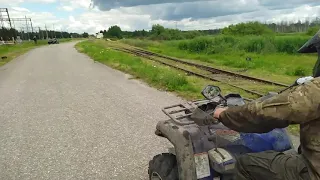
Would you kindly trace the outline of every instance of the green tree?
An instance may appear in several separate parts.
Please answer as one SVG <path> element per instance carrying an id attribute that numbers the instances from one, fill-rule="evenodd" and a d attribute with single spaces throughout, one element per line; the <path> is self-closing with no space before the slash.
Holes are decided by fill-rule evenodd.
<path id="1" fill-rule="evenodd" d="M 259 35 L 268 34 L 272 34 L 273 32 L 267 25 L 257 22 L 250 22 L 246 23 L 240 23 L 235 25 L 231 25 L 223 29 L 222 30 L 222 34 L 229 35 Z"/>
<path id="2" fill-rule="evenodd" d="M 111 26 L 108 30 L 105 36 L 108 37 L 115 37 L 119 39 L 123 38 L 122 37 L 122 31 L 120 27 L 116 25 L 115 26 Z"/>
<path id="3" fill-rule="evenodd" d="M 8 40 L 12 40 L 12 37 L 16 38 L 17 35 L 19 35 L 18 31 L 16 29 L 10 28 L 12 29 L 2 27 L 1 29 L 0 27 L 0 37 L 4 38 L 2 39 L 6 41 Z"/>
<path id="4" fill-rule="evenodd" d="M 154 35 L 158 36 L 163 33 L 165 32 L 165 28 L 162 26 L 158 24 L 156 24 L 152 26 L 151 33 Z"/>
<path id="5" fill-rule="evenodd" d="M 310 28 L 309 28 L 306 34 L 312 36 L 316 34 L 320 29 L 320 26 L 315 26 Z"/>
<path id="6" fill-rule="evenodd" d="M 82 35 L 83 38 L 88 38 L 89 36 L 90 35 L 86 32 L 85 31 Z"/>

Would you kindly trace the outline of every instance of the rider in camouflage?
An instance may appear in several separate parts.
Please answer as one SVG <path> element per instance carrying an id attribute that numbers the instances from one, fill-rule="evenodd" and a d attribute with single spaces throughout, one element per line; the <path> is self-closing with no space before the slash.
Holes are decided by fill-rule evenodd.
<path id="1" fill-rule="evenodd" d="M 314 67 L 313 74 L 314 79 L 294 87 L 268 99 L 255 101 L 239 107 L 219 108 L 215 111 L 214 116 L 226 126 L 232 129 L 240 132 L 261 133 L 268 132 L 276 128 L 283 128 L 293 124 L 299 124 L 300 128 L 301 154 L 286 154 L 279 152 L 269 151 L 258 153 L 252 153 L 241 156 L 238 160 L 236 167 L 237 171 L 235 179 L 239 180 L 250 179 L 268 180 L 272 179 L 297 180 L 320 180 L 320 76 L 320 57 Z M 301 53 L 308 53 L 317 52 L 320 56 L 320 30 L 316 35 L 303 46 L 299 51 Z"/>

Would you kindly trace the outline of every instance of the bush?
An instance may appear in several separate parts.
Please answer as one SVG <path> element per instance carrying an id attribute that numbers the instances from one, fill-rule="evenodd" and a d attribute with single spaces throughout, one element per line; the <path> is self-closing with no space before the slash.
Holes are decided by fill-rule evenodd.
<path id="1" fill-rule="evenodd" d="M 304 68 L 302 67 L 298 67 L 294 70 L 293 75 L 298 76 L 306 76 L 307 72 L 308 71 Z"/>
<path id="2" fill-rule="evenodd" d="M 220 36 L 212 37 L 202 36 L 204 37 L 199 37 L 192 40 L 188 40 L 180 41 L 179 46 L 178 44 L 179 49 L 184 50 L 186 50 L 192 52 L 200 53 L 202 52 L 210 54 L 221 53 L 226 52 L 232 50 L 233 46 L 238 44 L 237 43 L 237 39 L 231 36 Z"/>
<path id="3" fill-rule="evenodd" d="M 247 23 L 240 23 L 235 25 L 231 25 L 223 29 L 222 30 L 222 34 L 227 35 L 258 35 L 273 34 L 273 31 L 267 26 L 258 22 L 249 22 Z"/>
<path id="4" fill-rule="evenodd" d="M 305 75 L 310 74 L 309 70 L 304 67 L 299 66 L 297 67 L 292 71 L 287 71 L 286 74 L 292 76 L 307 76 Z"/>
<path id="5" fill-rule="evenodd" d="M 123 40 L 119 40 L 122 42 L 126 44 L 127 44 L 138 47 L 145 48 L 149 47 L 150 46 L 154 46 L 158 44 L 158 42 L 149 40 L 145 40 L 133 39 L 121 39 Z"/>
<path id="6" fill-rule="evenodd" d="M 280 37 L 277 37 L 275 40 L 275 44 L 278 52 L 283 52 L 293 54 L 291 53 L 296 53 L 299 48 L 306 42 L 309 40 L 309 37 L 299 36 L 284 36 Z"/>
<path id="7" fill-rule="evenodd" d="M 210 36 L 212 37 L 204 36 L 195 38 L 191 40 L 187 40 L 179 41 L 178 46 L 179 50 L 186 50 L 190 52 L 197 53 L 202 53 L 213 54 L 220 53 L 241 52 L 264 53 L 273 53 L 277 52 L 293 54 L 310 38 L 305 36 L 282 36 L 278 37 L 270 36 L 245 36 L 241 37 L 233 36 L 220 35 L 218 36 Z"/>
<path id="8" fill-rule="evenodd" d="M 306 34 L 310 36 L 314 36 L 320 29 L 320 26 L 315 26 L 310 28 L 309 28 Z"/>
<path id="9" fill-rule="evenodd" d="M 114 38 L 121 39 L 122 37 L 122 31 L 120 27 L 115 25 L 116 26 L 111 26 L 108 30 L 108 31 L 104 33 L 104 38 Z"/>
<path id="10" fill-rule="evenodd" d="M 276 52 L 276 49 L 274 45 L 274 39 L 272 36 L 271 38 L 260 36 L 247 36 L 247 37 L 243 39 L 239 45 L 239 47 L 240 49 L 245 51 L 246 52 L 254 52 L 258 53 L 267 52 Z"/>

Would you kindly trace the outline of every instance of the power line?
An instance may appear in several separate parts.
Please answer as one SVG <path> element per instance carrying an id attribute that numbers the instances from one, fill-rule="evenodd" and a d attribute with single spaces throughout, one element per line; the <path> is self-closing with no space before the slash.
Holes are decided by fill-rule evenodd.
<path id="1" fill-rule="evenodd" d="M 37 34 L 41 37 L 41 32 L 44 39 L 46 35 L 47 40 L 51 34 L 52 38 L 53 38 L 59 35 L 58 38 L 64 37 L 65 36 L 69 36 L 64 34 L 61 29 L 56 32 L 55 25 L 55 24 L 52 25 L 53 29 L 52 31 L 50 28 L 49 33 L 46 24 L 44 30 L 42 31 L 40 27 L 34 27 L 33 24 L 32 19 L 27 17 L 28 16 L 16 18 L 11 18 L 9 14 L 8 8 L 0 8 L 0 29 L 1 27 L 5 29 L 7 29 L 10 25 L 10 29 L 14 28 L 14 32 L 8 33 L 10 34 L 4 35 L 8 38 L 7 36 L 11 36 L 11 35 L 15 37 L 20 34 L 21 37 L 25 37 L 22 39 L 30 39 L 32 35 L 33 36 Z M 38 34 L 37 30 L 38 31 L 40 32 Z"/>

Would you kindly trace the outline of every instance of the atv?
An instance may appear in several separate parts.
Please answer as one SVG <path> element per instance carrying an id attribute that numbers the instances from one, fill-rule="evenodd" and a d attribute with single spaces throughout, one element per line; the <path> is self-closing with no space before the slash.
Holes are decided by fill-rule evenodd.
<path id="1" fill-rule="evenodd" d="M 168 139 L 175 146 L 169 149 L 169 153 L 165 153 L 157 155 L 149 162 L 149 167 L 148 172 L 150 180 L 194 180 L 198 179 L 205 180 L 216 180 L 220 179 L 227 180 L 232 179 L 237 157 L 245 153 L 252 153 L 270 150 L 281 152 L 296 153 L 286 129 L 275 129 L 267 133 L 262 134 L 252 133 L 240 133 L 229 129 L 213 118 L 213 114 L 216 107 L 237 106 L 245 105 L 244 99 L 238 94 L 230 94 L 223 96 L 219 87 L 208 85 L 203 89 L 202 94 L 206 99 L 200 100 L 192 101 L 163 108 L 162 111 L 171 119 L 158 122 L 155 134 Z M 273 96 L 272 92 L 262 98 L 263 99 Z"/>
<path id="2" fill-rule="evenodd" d="M 238 94 L 230 94 L 223 96 L 219 87 L 209 85 L 203 89 L 202 95 L 206 98 L 202 100 L 192 101 L 163 108 L 162 111 L 171 119 L 158 122 L 155 134 L 168 139 L 172 143 L 174 147 L 169 148 L 169 153 L 165 153 L 157 155 L 149 162 L 149 167 L 148 172 L 150 180 L 195 180 L 199 179 L 204 180 L 231 180 L 234 173 L 235 163 L 238 156 L 247 153 L 255 153 L 270 150 L 287 153 L 296 153 L 289 135 L 285 129 L 275 129 L 267 133 L 260 134 L 254 133 L 242 133 L 234 131 L 226 127 L 213 118 L 213 114 L 216 107 L 223 107 L 240 106 L 245 104 L 244 99 Z M 298 50 L 298 53 L 318 53 L 318 59 L 313 70 L 313 76 L 303 77 L 296 80 L 292 85 L 278 93 L 270 93 L 257 100 L 264 100 L 295 86 L 305 83 L 316 77 L 320 77 L 320 29 L 315 35 Z M 300 145 L 297 152 L 301 153 Z"/>
<path id="3" fill-rule="evenodd" d="M 55 38 L 51 39 L 49 39 L 48 42 L 48 44 L 59 44 L 59 41 Z"/>

